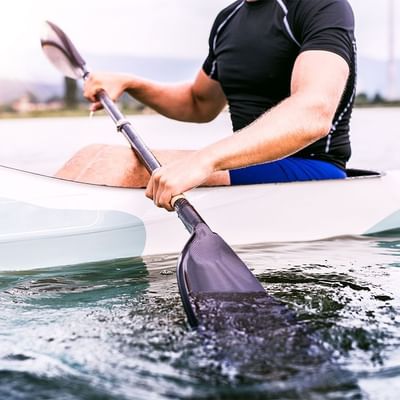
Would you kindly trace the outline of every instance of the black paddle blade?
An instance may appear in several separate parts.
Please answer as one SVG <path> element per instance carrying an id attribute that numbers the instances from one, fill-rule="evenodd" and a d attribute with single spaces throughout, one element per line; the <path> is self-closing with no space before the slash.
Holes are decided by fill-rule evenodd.
<path id="1" fill-rule="evenodd" d="M 45 21 L 44 28 L 41 39 L 41 45 L 43 50 L 47 57 L 54 66 L 66 76 L 75 79 L 80 79 L 84 77 L 87 72 L 85 66 L 85 62 L 68 37 L 58 26 L 48 21 Z"/>
<path id="2" fill-rule="evenodd" d="M 196 327 L 200 323 L 197 311 L 196 299 L 198 296 L 211 295 L 215 294 L 217 299 L 221 294 L 233 297 L 244 294 L 248 297 L 253 295 L 257 297 L 266 293 L 262 286 L 244 263 L 221 237 L 215 233 L 204 223 L 200 223 L 195 227 L 191 237 L 183 250 L 177 266 L 177 276 L 180 292 L 189 323 L 192 327 Z"/>

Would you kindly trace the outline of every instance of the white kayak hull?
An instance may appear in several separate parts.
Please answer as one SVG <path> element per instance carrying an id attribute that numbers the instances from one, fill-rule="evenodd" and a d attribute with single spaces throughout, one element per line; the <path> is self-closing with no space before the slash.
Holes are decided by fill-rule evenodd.
<path id="1" fill-rule="evenodd" d="M 144 190 L 117 188 L 71 182 L 0 166 L 0 271 L 21 270 L 169 253 L 179 253 L 190 236 L 175 214 L 158 208 L 144 196 Z M 231 246 L 270 242 L 308 241 L 347 235 L 362 235 L 400 229 L 400 169 L 379 175 L 338 180 L 196 189 L 190 192 L 188 198 L 213 230 L 220 234 Z"/>

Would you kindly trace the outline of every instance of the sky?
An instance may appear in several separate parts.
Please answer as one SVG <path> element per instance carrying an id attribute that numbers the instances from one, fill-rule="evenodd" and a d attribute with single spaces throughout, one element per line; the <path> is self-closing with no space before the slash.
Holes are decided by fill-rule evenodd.
<path id="1" fill-rule="evenodd" d="M 39 42 L 39 36 L 44 20 L 51 20 L 60 26 L 71 38 L 83 54 L 127 54 L 131 55 L 204 59 L 207 52 L 209 30 L 216 14 L 223 7 L 231 3 L 231 0 L 84 0 L 13 0 L 2 3 L 0 17 L 0 78 L 42 79 L 55 73 L 42 57 Z M 384 61 L 388 54 L 388 0 L 349 0 L 356 14 L 359 55 Z M 395 0 L 396 9 L 395 18 L 400 22 L 400 2 Z M 396 57 L 400 60 L 400 38 L 396 44 Z M 400 37 L 399 27 L 396 36 Z"/>

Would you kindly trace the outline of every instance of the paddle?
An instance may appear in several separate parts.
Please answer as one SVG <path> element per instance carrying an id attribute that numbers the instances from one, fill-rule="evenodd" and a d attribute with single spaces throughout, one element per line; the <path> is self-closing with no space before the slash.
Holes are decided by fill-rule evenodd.
<path id="1" fill-rule="evenodd" d="M 207 317 L 207 313 L 201 300 L 205 298 L 213 300 L 214 307 L 216 301 L 226 302 L 239 301 L 243 296 L 247 299 L 254 297 L 256 305 L 261 297 L 269 297 L 261 285 L 244 263 L 224 240 L 211 230 L 187 199 L 179 195 L 173 205 L 179 217 L 191 235 L 180 256 L 177 266 L 177 275 L 178 285 L 184 308 L 191 326 L 195 327 L 204 322 Z M 41 39 L 41 45 L 48 58 L 64 75 L 74 79 L 86 79 L 89 73 L 84 60 L 68 37 L 61 29 L 51 22 L 45 22 L 45 32 Z M 151 174 L 160 164 L 138 135 L 134 131 L 131 125 L 114 103 L 108 96 L 104 90 L 97 95 L 99 100 L 116 125 L 118 131 L 124 134 L 136 154 Z"/>

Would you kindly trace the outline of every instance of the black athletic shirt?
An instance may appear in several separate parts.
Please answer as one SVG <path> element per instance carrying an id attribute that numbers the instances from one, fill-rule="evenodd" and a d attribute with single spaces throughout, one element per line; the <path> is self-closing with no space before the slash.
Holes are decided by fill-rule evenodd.
<path id="1" fill-rule="evenodd" d="M 339 54 L 350 66 L 350 74 L 345 91 L 333 121 L 329 134 L 296 154 L 297 157 L 312 158 L 329 161 L 344 169 L 351 154 L 349 135 L 349 126 L 355 94 L 356 70 L 356 47 L 354 35 L 354 18 L 352 10 L 347 0 L 260 0 L 253 2 L 240 1 L 235 2 L 220 12 L 216 19 L 212 28 L 209 43 L 209 54 L 203 66 L 205 73 L 220 83 L 228 101 L 234 131 L 244 128 L 268 110 L 290 95 L 291 76 L 296 58 L 302 52 L 309 50 L 324 50 Z"/>

